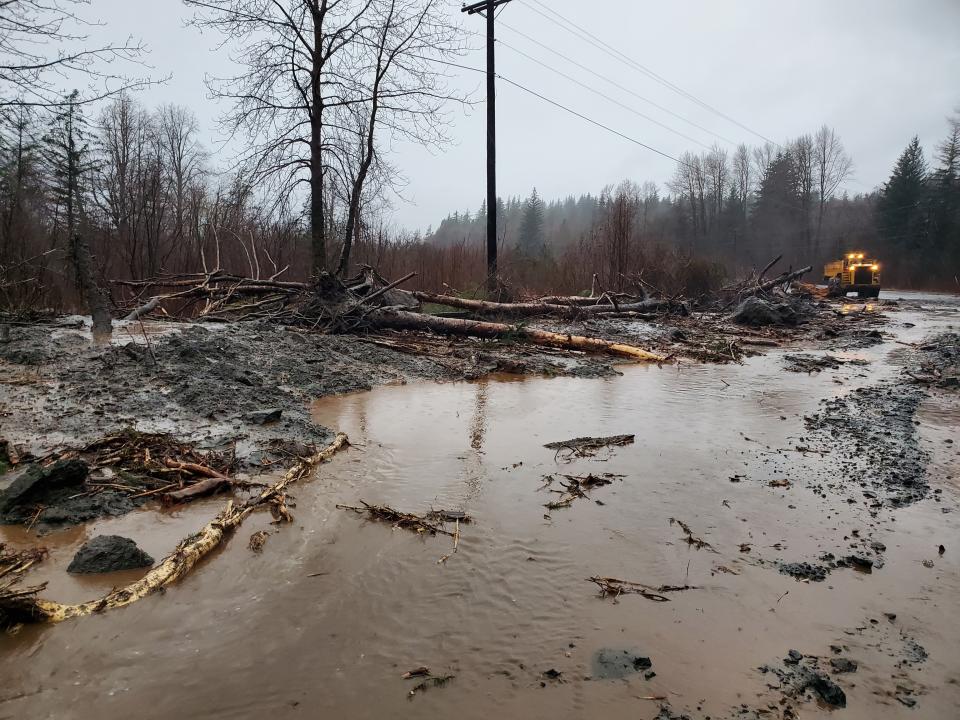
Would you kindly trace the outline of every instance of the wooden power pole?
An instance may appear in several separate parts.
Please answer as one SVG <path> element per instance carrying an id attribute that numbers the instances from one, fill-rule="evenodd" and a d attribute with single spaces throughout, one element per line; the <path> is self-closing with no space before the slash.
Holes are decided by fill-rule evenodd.
<path id="1" fill-rule="evenodd" d="M 496 184 L 496 85 L 495 56 L 495 8 L 512 0 L 483 0 L 462 7 L 462 12 L 472 15 L 485 13 L 487 29 L 487 270 L 488 274 L 487 281 L 489 294 L 496 293 L 498 269 L 497 256 L 498 252 L 497 221 L 498 198 Z"/>

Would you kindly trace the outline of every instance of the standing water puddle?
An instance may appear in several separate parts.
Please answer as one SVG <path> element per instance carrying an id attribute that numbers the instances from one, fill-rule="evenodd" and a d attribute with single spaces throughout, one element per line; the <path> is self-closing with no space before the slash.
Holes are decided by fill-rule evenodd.
<path id="1" fill-rule="evenodd" d="M 916 685 L 922 718 L 958 716 L 960 545 L 955 523 L 956 493 L 946 486 L 941 504 L 929 501 L 872 519 L 866 506 L 810 487 L 832 474 L 837 459 L 795 449 L 808 446 L 803 418 L 817 412 L 820 400 L 895 374 L 887 345 L 856 351 L 874 364 L 868 373 L 855 364 L 808 376 L 783 372 L 780 352 L 732 366 L 624 367 L 622 376 L 604 380 L 491 378 L 480 382 L 383 387 L 370 392 L 320 400 L 313 407 L 315 421 L 347 432 L 355 447 L 324 467 L 315 481 L 293 488 L 295 523 L 270 536 L 261 555 L 246 549 L 249 533 L 272 527 L 260 516 L 181 584 L 123 610 L 50 628 L 27 628 L 0 643 L 3 671 L 0 718 L 253 717 L 398 717 L 653 718 L 662 699 L 694 717 L 727 717 L 742 704 L 766 708 L 778 679 L 757 670 L 795 648 L 808 655 L 830 655 L 830 645 L 842 645 L 861 668 L 842 682 L 849 701 L 843 718 L 899 718 L 906 709 L 895 699 L 900 645 L 907 635 L 930 653 Z M 98 524 L 87 533 L 125 532 L 146 540 L 144 548 L 156 557 L 215 513 L 223 502 L 214 498 L 173 514 L 140 513 Z M 837 569 L 823 582 L 804 583 L 779 573 L 773 563 L 807 560 L 849 548 L 853 534 L 869 531 L 887 546 L 885 567 L 869 574 Z M 468 512 L 456 555 L 449 537 L 423 537 L 335 508 L 362 500 L 418 513 L 440 508 Z M 86 599 L 124 579 L 74 581 L 61 573 L 79 539 L 53 536 L 50 568 L 61 577 L 48 593 L 60 599 Z M 560 497 L 543 487 L 545 475 L 623 475 L 558 511 L 544 506 Z M 602 600 L 590 576 L 614 577 L 654 586 L 695 586 L 658 604 L 636 594 Z M 635 434 L 635 443 L 569 461 L 543 444 L 580 436 Z M 624 648 L 649 661 L 615 679 L 596 678 L 597 658 Z M 417 682 L 400 676 L 423 665 L 454 680 L 406 699 Z M 929 441 L 940 447 L 949 422 L 938 414 Z M 956 471 L 957 455 L 933 453 L 945 471 Z M 810 702 L 801 709 L 804 718 L 830 714 Z M 672 517 L 709 545 L 698 549 Z M 0 540 L 23 540 L 0 527 Z M 938 543 L 952 551 L 936 558 Z M 883 614 L 897 613 L 896 627 Z"/>

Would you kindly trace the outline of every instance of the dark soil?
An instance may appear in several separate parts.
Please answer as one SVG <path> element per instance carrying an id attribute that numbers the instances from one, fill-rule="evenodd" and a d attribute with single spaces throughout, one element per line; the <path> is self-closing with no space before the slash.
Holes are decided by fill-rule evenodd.
<path id="1" fill-rule="evenodd" d="M 604 680 L 611 679 L 622 679 L 642 671 L 648 671 L 652 666 L 651 659 L 635 651 L 627 649 L 618 649 L 604 648 L 597 651 L 592 658 L 592 678 Z"/>
<path id="2" fill-rule="evenodd" d="M 923 499 L 930 490 L 925 478 L 927 455 L 920 447 L 914 420 L 918 409 L 926 394 L 922 389 L 901 385 L 884 384 L 872 387 L 859 388 L 846 395 L 827 401 L 818 415 L 805 419 L 813 440 L 828 447 L 839 456 L 847 457 L 847 461 L 838 465 L 834 483 L 858 486 L 878 502 L 894 506 L 905 506 Z"/>

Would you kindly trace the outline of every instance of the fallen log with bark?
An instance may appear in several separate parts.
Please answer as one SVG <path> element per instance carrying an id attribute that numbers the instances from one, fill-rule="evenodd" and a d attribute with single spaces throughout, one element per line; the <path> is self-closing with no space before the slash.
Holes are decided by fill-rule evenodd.
<path id="1" fill-rule="evenodd" d="M 630 312 L 652 313 L 668 311 L 679 308 L 678 304 L 663 300 L 643 300 L 638 302 L 602 304 L 592 303 L 576 304 L 572 302 L 552 304 L 543 301 L 524 303 L 503 303 L 461 298 L 455 296 L 416 291 L 412 293 L 419 301 L 465 309 L 479 315 L 502 317 L 557 317 L 572 320 L 613 313 Z"/>
<path id="2" fill-rule="evenodd" d="M 199 561 L 208 555 L 254 511 L 283 499 L 287 487 L 303 479 L 322 463 L 327 461 L 349 444 L 346 434 L 340 433 L 330 445 L 308 457 L 299 459 L 279 480 L 248 500 L 239 504 L 229 501 L 224 509 L 211 521 L 197 532 L 185 539 L 155 567 L 140 580 L 112 591 L 101 598 L 80 604 L 65 604 L 37 597 L 47 585 L 19 590 L 0 587 L 0 626 L 33 623 L 56 623 L 130 605 L 168 586 L 187 575 Z"/>
<path id="3" fill-rule="evenodd" d="M 264 320 L 305 327 L 322 332 L 340 333 L 361 332 L 386 328 L 492 339 L 512 339 L 555 348 L 611 354 L 640 361 L 665 362 L 668 357 L 627 344 L 569 334 L 557 333 L 513 324 L 444 317 L 415 312 L 421 302 L 449 305 L 483 317 L 526 318 L 540 317 L 572 320 L 621 315 L 636 316 L 685 309 L 676 302 L 660 300 L 620 301 L 636 299 L 609 293 L 600 298 L 557 298 L 559 303 L 503 303 L 463 299 L 450 295 L 402 291 L 397 287 L 415 276 L 413 272 L 391 283 L 371 267 L 364 267 L 357 277 L 345 280 L 323 273 L 310 284 L 278 281 L 275 275 L 267 280 L 244 278 L 220 271 L 184 276 L 169 276 L 152 281 L 125 281 L 118 283 L 143 295 L 159 286 L 175 290 L 167 295 L 152 294 L 146 303 L 138 305 L 131 314 L 139 318 L 151 312 L 162 312 L 173 317 L 225 320 Z"/>
<path id="4" fill-rule="evenodd" d="M 381 309 L 370 312 L 367 317 L 379 327 L 406 330 L 426 331 L 443 334 L 495 339 L 508 339 L 523 340 L 534 344 L 571 350 L 606 353 L 648 362 L 667 362 L 669 357 L 630 345 L 600 339 L 541 330 L 517 324 L 508 324 L 440 317 L 390 309 Z"/>

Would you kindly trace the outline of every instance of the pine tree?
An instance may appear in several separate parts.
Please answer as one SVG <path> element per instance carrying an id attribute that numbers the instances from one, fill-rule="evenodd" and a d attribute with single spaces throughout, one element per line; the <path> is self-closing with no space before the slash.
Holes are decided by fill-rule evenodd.
<path id="1" fill-rule="evenodd" d="M 83 225 L 85 214 L 85 201 L 89 194 L 88 178 L 94 167 L 90 157 L 90 149 L 86 139 L 86 122 L 83 116 L 78 92 L 74 91 L 65 98 L 63 106 L 54 117 L 50 131 L 45 138 L 45 158 L 48 166 L 51 195 L 64 212 L 68 247 L 78 286 L 92 316 L 94 333 L 109 334 L 112 328 L 112 319 L 103 294 L 97 284 L 92 252 Z"/>
<path id="2" fill-rule="evenodd" d="M 805 245 L 803 215 L 805 208 L 801 203 L 801 185 L 794 159 L 790 152 L 779 152 L 769 163 L 761 180 L 751 218 L 751 235 L 761 243 L 755 250 L 751 259 L 756 262 L 765 261 L 778 253 L 784 254 L 788 263 L 805 260 L 807 256 L 803 251 Z"/>
<path id="3" fill-rule="evenodd" d="M 934 248 L 939 250 L 942 260 L 939 266 L 946 269 L 948 283 L 960 269 L 960 115 L 950 119 L 950 130 L 946 139 L 938 146 L 936 158 L 940 164 L 932 174 L 929 182 L 930 204 L 930 237 Z"/>
<path id="4" fill-rule="evenodd" d="M 519 247 L 522 252 L 529 255 L 539 255 L 544 248 L 544 204 L 535 187 L 531 195 L 526 202 L 523 211 L 523 218 L 520 230 Z"/>
<path id="5" fill-rule="evenodd" d="M 881 191 L 877 207 L 880 233 L 889 243 L 905 251 L 918 250 L 926 243 L 928 226 L 927 190 L 928 168 L 919 139 L 915 136 L 900 156 L 890 178 Z"/>

